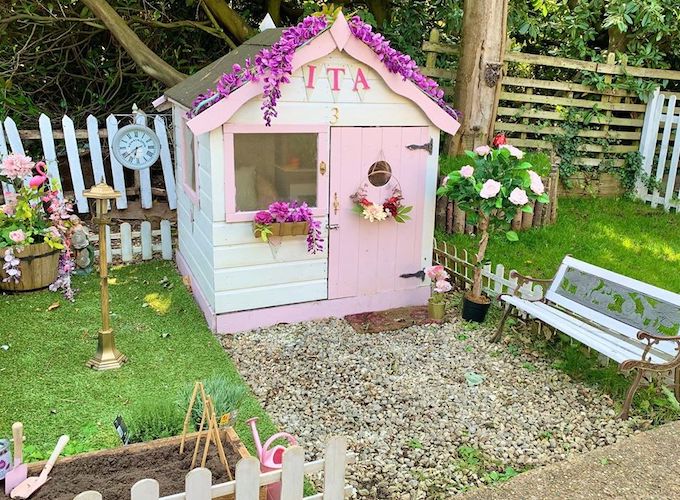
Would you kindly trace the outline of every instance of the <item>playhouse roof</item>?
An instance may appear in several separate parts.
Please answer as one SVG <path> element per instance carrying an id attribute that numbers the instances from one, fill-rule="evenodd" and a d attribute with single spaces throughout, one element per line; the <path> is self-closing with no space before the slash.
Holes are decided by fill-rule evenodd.
<path id="1" fill-rule="evenodd" d="M 413 82 L 389 71 L 383 62 L 367 44 L 352 35 L 349 25 L 343 14 L 340 12 L 334 23 L 327 29 L 302 46 L 297 48 L 292 62 L 293 70 L 338 50 L 369 66 L 379 74 L 385 83 L 393 92 L 406 98 L 419 107 L 435 126 L 448 133 L 455 134 L 460 126 L 457 120 L 452 116 Z M 163 98 L 168 98 L 187 107 L 191 107 L 193 100 L 209 88 L 214 88 L 223 74 L 229 72 L 234 64 L 243 64 L 247 58 L 253 58 L 263 48 L 271 47 L 280 39 L 283 29 L 268 29 L 257 35 L 213 63 L 207 66 L 165 92 Z M 246 102 L 262 93 L 262 81 L 255 82 L 250 81 L 233 91 L 228 98 L 223 99 L 192 118 L 186 123 L 195 135 L 208 132 L 222 125 Z M 162 104 L 160 97 L 153 105 Z"/>
<path id="2" fill-rule="evenodd" d="M 255 57 L 261 49 L 270 47 L 278 41 L 285 27 L 265 30 L 251 38 L 235 49 L 211 63 L 176 85 L 165 91 L 165 96 L 186 107 L 190 108 L 194 99 L 209 88 L 214 88 L 223 74 L 231 71 L 234 64 L 244 65 L 246 59 Z"/>

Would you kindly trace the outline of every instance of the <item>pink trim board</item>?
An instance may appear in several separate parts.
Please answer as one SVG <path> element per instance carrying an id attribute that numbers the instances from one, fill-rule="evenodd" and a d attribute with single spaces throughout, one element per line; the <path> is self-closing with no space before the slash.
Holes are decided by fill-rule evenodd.
<path id="1" fill-rule="evenodd" d="M 392 91 L 410 100 L 420 108 L 436 127 L 454 136 L 460 126 L 458 122 L 418 88 L 414 83 L 390 72 L 375 53 L 365 44 L 353 36 L 344 16 L 340 13 L 332 28 L 297 50 L 292 62 L 293 72 L 306 64 L 326 56 L 334 50 L 346 51 L 349 55 L 371 67 L 380 75 Z M 208 132 L 226 123 L 246 102 L 262 93 L 264 83 L 260 81 L 247 83 L 230 94 L 228 98 L 222 100 L 188 121 L 189 128 L 197 135 Z"/>
<path id="2" fill-rule="evenodd" d="M 341 318 L 350 314 L 355 314 L 370 311 L 379 311 L 393 308 L 426 304 L 430 293 L 429 287 L 424 285 L 415 289 L 384 292 L 362 297 L 351 297 L 329 300 L 324 300 L 230 313 L 220 314 L 215 314 L 193 277 L 189 267 L 179 251 L 177 251 L 177 264 L 181 274 L 192 278 L 192 292 L 207 321 L 208 325 L 212 331 L 219 333 L 235 333 L 274 325 L 280 323 L 295 323 L 312 320 L 328 318 Z"/>

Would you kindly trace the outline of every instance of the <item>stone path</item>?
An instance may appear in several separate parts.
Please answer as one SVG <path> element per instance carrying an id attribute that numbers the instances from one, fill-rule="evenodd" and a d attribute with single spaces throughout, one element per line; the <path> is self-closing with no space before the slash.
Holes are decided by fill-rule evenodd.
<path id="1" fill-rule="evenodd" d="M 615 419 L 616 412 L 610 397 L 575 382 L 538 353 L 527 353 L 518 347 L 488 342 L 491 326 L 477 327 L 457 320 L 443 325 L 418 325 L 387 333 L 357 333 L 345 320 L 329 320 L 277 326 L 222 338 L 222 342 L 267 412 L 283 429 L 299 437 L 310 459 L 319 457 L 329 436 L 336 434 L 348 436 L 351 449 L 359 454 L 359 462 L 348 470 L 348 481 L 356 487 L 360 498 L 388 500 L 446 499 L 463 490 L 484 485 L 519 470 L 560 462 L 573 454 L 608 445 L 634 432 L 628 424 Z"/>
<path id="2" fill-rule="evenodd" d="M 465 494 L 461 498 L 467 500 L 506 500 L 514 499 L 533 500 L 577 498 L 582 500 L 601 499 L 680 499 L 680 480 L 677 475 L 680 465 L 680 420 L 619 441 L 615 444 L 572 457 L 568 461 L 529 471 L 497 487 L 484 487 Z"/>

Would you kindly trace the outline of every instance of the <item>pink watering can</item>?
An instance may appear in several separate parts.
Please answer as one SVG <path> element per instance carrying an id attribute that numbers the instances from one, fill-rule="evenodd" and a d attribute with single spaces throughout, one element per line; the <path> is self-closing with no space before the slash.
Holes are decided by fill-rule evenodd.
<path id="1" fill-rule="evenodd" d="M 283 457 L 286 447 L 282 445 L 278 445 L 271 447 L 274 442 L 279 439 L 286 439 L 291 446 L 297 445 L 297 439 L 289 433 L 281 432 L 273 435 L 262 445 L 256 425 L 258 418 L 254 417 L 245 422 L 250 425 L 258 456 L 261 466 L 261 472 L 267 472 L 282 469 Z M 280 500 L 280 492 L 281 484 L 278 482 L 267 486 L 267 496 L 268 500 Z"/>

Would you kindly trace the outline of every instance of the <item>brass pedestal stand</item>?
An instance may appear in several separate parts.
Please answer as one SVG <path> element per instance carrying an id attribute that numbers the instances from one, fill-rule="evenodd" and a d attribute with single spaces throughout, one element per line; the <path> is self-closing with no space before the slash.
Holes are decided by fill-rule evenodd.
<path id="1" fill-rule="evenodd" d="M 95 221 L 98 225 L 99 233 L 99 244 L 100 292 L 102 324 L 98 337 L 97 353 L 85 365 L 99 371 L 119 368 L 127 361 L 127 357 L 116 349 L 114 335 L 110 326 L 109 309 L 108 276 L 106 240 L 106 225 L 109 221 L 105 216 L 108 210 L 109 201 L 119 198 L 120 194 L 102 180 L 91 189 L 83 192 L 84 197 L 96 200 L 96 217 Z"/>

